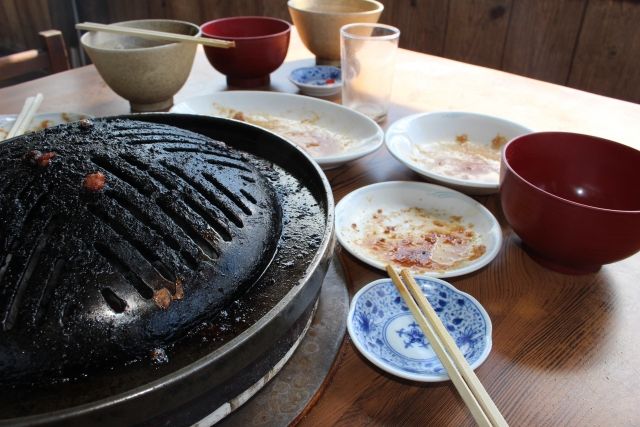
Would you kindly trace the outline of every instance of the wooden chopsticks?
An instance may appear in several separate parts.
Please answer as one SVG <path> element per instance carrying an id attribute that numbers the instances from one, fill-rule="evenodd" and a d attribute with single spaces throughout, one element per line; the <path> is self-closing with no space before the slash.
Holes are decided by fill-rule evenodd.
<path id="1" fill-rule="evenodd" d="M 433 348 L 463 400 L 471 412 L 474 419 L 481 426 L 508 426 L 506 421 L 467 362 L 452 338 L 442 323 L 408 270 L 402 270 L 403 282 L 392 266 L 387 265 L 386 270 L 405 302 Z"/>
<path id="2" fill-rule="evenodd" d="M 230 48 L 235 47 L 235 42 L 211 38 L 199 37 L 185 35 L 159 31 L 113 25 L 101 24 L 97 23 L 86 22 L 77 24 L 75 28 L 79 30 L 108 32 L 133 36 L 150 39 L 177 42 L 195 43 L 218 48 Z"/>
<path id="3" fill-rule="evenodd" d="M 43 95 L 39 92 L 36 96 L 27 98 L 22 109 L 6 137 L 6 139 L 21 135 L 26 131 L 41 103 L 43 99 Z"/>

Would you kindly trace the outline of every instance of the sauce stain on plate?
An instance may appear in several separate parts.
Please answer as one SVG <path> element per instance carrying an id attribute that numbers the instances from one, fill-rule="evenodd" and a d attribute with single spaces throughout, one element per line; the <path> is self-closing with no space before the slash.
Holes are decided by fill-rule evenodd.
<path id="1" fill-rule="evenodd" d="M 433 211 L 415 207 L 396 210 L 377 210 L 361 224 L 351 223 L 349 232 L 351 242 L 368 256 L 383 264 L 390 263 L 398 267 L 409 268 L 415 273 L 442 272 L 458 268 L 481 257 L 486 251 L 486 247 L 472 224 L 464 222 L 462 217 L 449 215 L 445 212 Z"/>
<path id="2" fill-rule="evenodd" d="M 411 153 L 411 160 L 430 171 L 442 175 L 465 180 L 477 181 L 487 183 L 497 183 L 499 179 L 501 148 L 506 142 L 506 138 L 498 134 L 489 144 L 482 143 L 470 140 L 466 134 L 456 136 L 455 141 L 440 141 L 427 144 L 414 144 Z"/>
<path id="3" fill-rule="evenodd" d="M 225 117 L 243 121 L 263 128 L 273 132 L 299 146 L 309 153 L 313 157 L 324 157 L 338 154 L 351 148 L 354 143 L 353 139 L 327 129 L 316 124 L 320 117 L 314 116 L 299 120 L 281 117 L 260 113 L 249 114 L 245 112 L 222 107 L 216 106 L 221 115 Z"/>

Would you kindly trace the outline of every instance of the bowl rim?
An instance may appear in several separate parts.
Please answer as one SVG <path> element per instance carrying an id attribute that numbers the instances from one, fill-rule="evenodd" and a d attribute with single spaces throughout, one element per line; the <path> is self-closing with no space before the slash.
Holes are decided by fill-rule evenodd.
<path id="1" fill-rule="evenodd" d="M 275 38 L 291 32 L 292 24 L 283 19 L 273 17 L 252 15 L 248 16 L 236 16 L 220 18 L 208 21 L 200 25 L 199 28 L 203 36 L 225 40 L 253 40 Z M 208 33 L 205 28 L 210 25 L 216 23 L 228 21 L 242 21 L 249 19 L 256 19 L 264 21 L 280 22 L 281 23 L 286 24 L 287 28 L 285 30 L 275 33 L 257 36 L 224 36 Z"/>
<path id="2" fill-rule="evenodd" d="M 87 43 L 90 34 L 96 33 L 96 31 L 88 31 L 80 37 L 80 42 L 83 47 L 104 52 L 136 52 L 147 51 L 155 49 L 159 49 L 176 46 L 182 44 L 179 42 L 167 42 L 161 45 L 145 47 L 119 49 L 113 48 L 106 48 Z M 121 21 L 112 24 L 114 25 L 127 24 L 143 22 L 168 22 L 185 24 L 195 29 L 197 33 L 192 36 L 197 37 L 201 36 L 202 32 L 198 25 L 188 21 L 168 19 L 138 19 L 136 20 Z M 118 33 L 113 35 L 118 36 Z M 123 36 L 126 37 L 133 37 L 131 36 Z"/>
<path id="3" fill-rule="evenodd" d="M 529 134 L 519 136 L 509 141 L 504 147 L 501 157 L 502 162 L 509 171 L 523 183 L 530 188 L 548 198 L 574 206 L 598 212 L 604 212 L 615 213 L 625 215 L 635 215 L 640 214 L 640 209 L 632 210 L 624 210 L 599 207 L 573 201 L 559 196 L 545 190 L 537 186 L 525 178 L 520 174 L 516 172 L 507 159 L 507 152 L 511 145 L 518 142 L 522 139 L 528 137 L 541 135 L 556 136 L 564 135 L 577 136 L 599 141 L 600 143 L 611 144 L 627 150 L 631 150 L 640 153 L 640 151 L 633 148 L 627 145 L 604 138 L 591 135 L 572 132 L 556 131 L 545 131 L 543 132 L 533 132 Z M 501 178 L 500 186 L 502 186 L 503 179 Z"/>
<path id="4" fill-rule="evenodd" d="M 369 10 L 365 11 L 347 12 L 329 12 L 304 8 L 299 7 L 294 5 L 297 0 L 288 0 L 287 5 L 289 8 L 299 12 L 312 14 L 317 15 L 345 16 L 355 16 L 372 15 L 377 13 L 381 13 L 384 9 L 384 5 L 380 2 L 376 0 L 359 0 L 360 2 L 372 4 L 376 8 Z"/>

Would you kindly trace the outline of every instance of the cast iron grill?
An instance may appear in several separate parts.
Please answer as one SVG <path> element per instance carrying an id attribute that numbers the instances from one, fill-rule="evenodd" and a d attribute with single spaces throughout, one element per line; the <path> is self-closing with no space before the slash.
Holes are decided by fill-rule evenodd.
<path id="1" fill-rule="evenodd" d="M 255 282 L 274 257 L 281 230 L 282 215 L 279 201 L 269 181 L 238 152 L 202 135 L 164 125 L 116 119 L 56 128 L 0 144 L 0 382 L 7 384 L 63 378 L 106 365 L 149 357 L 161 363 L 164 348 L 197 327 L 198 323 L 215 316 L 232 298 Z M 84 180 L 99 173 L 107 180 L 103 188 L 94 188 Z"/>

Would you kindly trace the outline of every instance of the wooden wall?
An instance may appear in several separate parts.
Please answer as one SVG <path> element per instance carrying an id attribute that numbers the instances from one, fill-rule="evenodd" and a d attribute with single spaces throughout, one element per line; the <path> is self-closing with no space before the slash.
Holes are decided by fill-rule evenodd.
<path id="1" fill-rule="evenodd" d="M 493 68 L 626 100 L 640 103 L 640 1 L 634 0 L 383 0 L 387 8 L 382 20 L 405 30 L 401 38 L 401 45 L 407 48 Z"/>
<path id="2" fill-rule="evenodd" d="M 523 75 L 634 102 L 640 102 L 640 0 L 382 0 L 386 8 L 380 21 L 399 27 L 402 31 L 401 42 L 402 47 Z M 268 15 L 290 20 L 285 0 L 76 0 L 80 20 L 107 22 L 144 18 L 173 18 L 199 23 L 219 17 L 237 15 Z M 64 32 L 69 44 L 78 46 L 73 26 L 71 0 L 0 0 L 0 48 L 20 50 L 37 46 L 39 30 L 56 27 Z"/>

